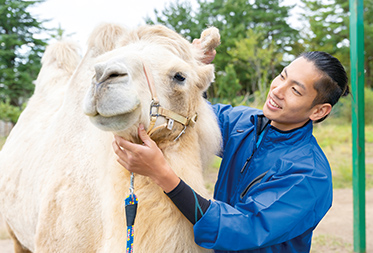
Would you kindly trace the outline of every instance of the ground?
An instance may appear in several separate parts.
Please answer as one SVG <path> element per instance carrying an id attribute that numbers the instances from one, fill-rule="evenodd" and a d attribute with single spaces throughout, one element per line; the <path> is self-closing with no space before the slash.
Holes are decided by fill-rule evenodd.
<path id="1" fill-rule="evenodd" d="M 334 191 L 334 197 L 333 206 L 316 229 L 314 233 L 313 244 L 311 252 L 314 253 L 329 253 L 333 252 L 344 253 L 348 253 L 353 252 L 353 217 L 352 194 L 352 189 L 339 189 Z M 367 236 L 366 245 L 366 252 L 373 252 L 373 240 L 371 239 L 373 236 L 373 189 L 366 192 L 366 238 Z M 13 253 L 13 248 L 12 243 L 6 233 L 4 224 L 2 220 L 0 220 L 0 253 Z"/>
<path id="2" fill-rule="evenodd" d="M 353 207 L 352 203 L 353 195 L 351 189 L 339 189 L 334 191 L 334 199 L 332 208 L 327 214 L 316 229 L 314 233 L 312 252 L 318 253 L 319 252 L 324 253 L 335 252 L 342 253 L 353 252 Z M 366 252 L 373 252 L 373 240 L 371 239 L 373 235 L 373 189 L 366 192 Z"/>

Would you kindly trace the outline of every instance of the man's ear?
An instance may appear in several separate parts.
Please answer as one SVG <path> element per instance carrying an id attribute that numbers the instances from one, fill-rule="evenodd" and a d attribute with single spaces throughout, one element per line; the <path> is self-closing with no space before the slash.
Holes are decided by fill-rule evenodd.
<path id="1" fill-rule="evenodd" d="M 312 109 L 312 114 L 308 117 L 313 121 L 315 121 L 320 119 L 324 117 L 330 113 L 332 108 L 331 104 L 327 103 L 323 103 L 325 104 L 321 104 L 315 105 Z"/>

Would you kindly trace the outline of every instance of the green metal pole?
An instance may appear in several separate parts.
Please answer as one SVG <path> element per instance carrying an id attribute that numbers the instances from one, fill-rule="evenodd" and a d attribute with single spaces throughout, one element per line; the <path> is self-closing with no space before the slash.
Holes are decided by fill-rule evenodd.
<path id="1" fill-rule="evenodd" d="M 352 137 L 353 181 L 354 231 L 354 252 L 365 253 L 366 251 L 366 241 L 365 196 L 365 137 L 364 128 L 365 124 L 364 115 L 364 35 L 363 12 L 363 0 L 350 0 L 350 46 L 351 68 L 352 111 Z"/>

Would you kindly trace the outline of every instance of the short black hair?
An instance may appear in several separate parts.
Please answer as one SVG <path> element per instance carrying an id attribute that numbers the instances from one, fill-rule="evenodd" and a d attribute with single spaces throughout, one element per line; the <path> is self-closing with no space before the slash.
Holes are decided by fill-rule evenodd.
<path id="1" fill-rule="evenodd" d="M 303 58 L 314 63 L 315 67 L 322 73 L 322 77 L 316 83 L 315 81 L 314 87 L 317 92 L 317 95 L 312 104 L 312 107 L 318 104 L 328 103 L 334 106 L 338 101 L 341 96 L 346 96 L 349 94 L 348 79 L 347 74 L 343 66 L 339 60 L 331 55 L 325 52 L 317 51 L 312 51 L 310 52 L 306 52 L 301 54 L 298 58 L 302 57 Z M 328 115 L 320 119 L 314 122 L 317 123 L 323 121 Z"/>

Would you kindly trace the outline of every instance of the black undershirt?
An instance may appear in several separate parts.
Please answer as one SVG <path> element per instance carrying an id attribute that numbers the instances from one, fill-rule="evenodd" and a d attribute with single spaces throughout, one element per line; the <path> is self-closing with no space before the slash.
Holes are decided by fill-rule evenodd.
<path id="1" fill-rule="evenodd" d="M 182 179 L 180 182 L 171 192 L 165 194 L 173 201 L 176 206 L 190 222 L 194 225 L 203 215 L 206 211 L 210 205 L 210 201 L 202 197 L 198 194 L 194 192 L 194 190 L 189 187 Z"/>
<path id="2" fill-rule="evenodd" d="M 189 187 L 182 179 L 180 182 L 171 192 L 165 194 L 173 201 L 176 206 L 190 222 L 194 225 L 203 215 L 207 210 L 210 205 L 210 201 L 202 197 L 198 194 L 194 192 L 194 190 Z M 258 118 L 257 136 L 261 133 L 270 122 L 264 115 L 259 115 Z"/>

